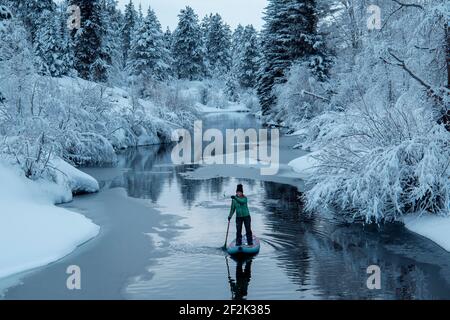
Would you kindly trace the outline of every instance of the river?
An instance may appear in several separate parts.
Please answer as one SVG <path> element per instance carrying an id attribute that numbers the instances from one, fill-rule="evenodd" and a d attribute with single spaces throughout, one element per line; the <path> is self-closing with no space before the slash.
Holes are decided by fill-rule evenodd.
<path id="1" fill-rule="evenodd" d="M 67 257 L 49 265 L 8 279 L 8 289 L 4 291 L 3 299 L 450 299 L 450 254 L 428 240 L 412 233 L 399 224 L 389 224 L 376 227 L 344 223 L 332 217 L 304 213 L 300 196 L 305 187 L 301 181 L 289 174 L 286 163 L 304 153 L 290 148 L 296 139 L 291 137 L 281 137 L 280 175 L 273 177 L 262 177 L 257 169 L 235 166 L 223 166 L 173 165 L 170 156 L 173 146 L 161 145 L 127 150 L 120 154 L 117 166 L 105 168 L 84 168 L 86 172 L 97 178 L 101 185 L 100 193 L 76 197 L 74 201 L 63 206 L 86 215 L 102 228 L 99 236 L 81 247 Z M 254 232 L 260 237 L 262 244 L 261 252 L 252 259 L 235 261 L 221 249 L 224 240 L 231 197 L 238 183 L 243 183 L 249 200 Z M 251 115 L 242 113 L 207 114 L 204 119 L 204 128 L 259 128 L 259 123 Z M 75 264 L 81 268 L 81 290 L 68 290 L 66 286 L 66 268 Z M 372 265 L 380 266 L 381 273 L 381 290 L 369 290 L 366 283 L 368 277 L 367 268 Z"/>

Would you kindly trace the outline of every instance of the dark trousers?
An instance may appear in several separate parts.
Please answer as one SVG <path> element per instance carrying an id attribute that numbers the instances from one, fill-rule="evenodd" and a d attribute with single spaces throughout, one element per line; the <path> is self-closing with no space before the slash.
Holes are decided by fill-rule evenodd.
<path id="1" fill-rule="evenodd" d="M 248 245 L 253 245 L 253 236 L 251 228 L 251 218 L 252 217 L 249 216 L 245 217 L 237 217 L 236 220 L 236 226 L 237 230 L 236 239 L 236 245 L 242 245 L 242 231 L 243 223 L 245 226 L 247 241 Z"/>

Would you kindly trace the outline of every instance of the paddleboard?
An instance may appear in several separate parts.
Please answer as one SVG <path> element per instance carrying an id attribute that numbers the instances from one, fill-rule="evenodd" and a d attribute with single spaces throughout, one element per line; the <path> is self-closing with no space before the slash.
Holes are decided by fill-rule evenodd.
<path id="1" fill-rule="evenodd" d="M 231 255 L 245 254 L 252 255 L 259 253 L 260 249 L 260 243 L 259 239 L 255 236 L 253 236 L 253 244 L 254 245 L 250 246 L 247 244 L 247 240 L 245 236 L 243 236 L 242 246 L 237 246 L 236 244 L 236 240 L 234 240 L 229 244 L 227 248 L 227 252 Z"/>

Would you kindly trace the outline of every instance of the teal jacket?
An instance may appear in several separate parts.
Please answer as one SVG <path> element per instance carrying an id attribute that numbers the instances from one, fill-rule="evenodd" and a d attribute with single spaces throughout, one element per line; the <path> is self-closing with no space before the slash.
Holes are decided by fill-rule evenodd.
<path id="1" fill-rule="evenodd" d="M 248 201 L 247 197 L 243 197 L 241 198 L 236 196 L 232 201 L 232 202 L 229 216 L 230 220 L 236 211 L 236 216 L 241 218 L 244 217 L 250 216 L 250 213 L 248 207 Z"/>

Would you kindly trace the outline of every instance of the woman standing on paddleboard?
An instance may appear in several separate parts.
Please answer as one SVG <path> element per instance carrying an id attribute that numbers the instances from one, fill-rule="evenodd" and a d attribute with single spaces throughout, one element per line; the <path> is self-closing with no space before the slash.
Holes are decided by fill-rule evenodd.
<path id="1" fill-rule="evenodd" d="M 248 200 L 243 191 L 243 184 L 238 184 L 236 192 L 236 196 L 232 196 L 232 202 L 229 216 L 227 217 L 229 222 L 236 211 L 236 227 L 237 231 L 236 238 L 236 246 L 242 246 L 242 226 L 245 225 L 246 235 L 247 241 L 247 245 L 252 246 L 253 244 L 253 236 L 251 228 L 251 220 L 250 213 L 248 207 Z"/>

